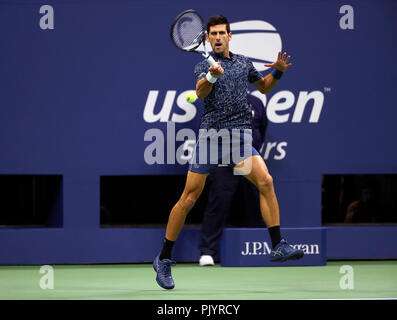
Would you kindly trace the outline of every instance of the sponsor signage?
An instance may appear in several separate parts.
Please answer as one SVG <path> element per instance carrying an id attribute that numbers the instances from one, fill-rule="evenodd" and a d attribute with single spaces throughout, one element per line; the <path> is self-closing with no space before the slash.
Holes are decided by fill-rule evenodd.
<path id="1" fill-rule="evenodd" d="M 303 250 L 305 255 L 302 259 L 298 260 L 279 263 L 272 262 L 269 260 L 272 247 L 271 241 L 267 229 L 255 228 L 225 228 L 222 238 L 221 245 L 220 263 L 223 267 L 240 267 L 244 266 L 248 267 L 261 266 L 291 266 L 326 265 L 326 259 L 325 228 L 281 228 L 282 236 L 295 248 Z"/>

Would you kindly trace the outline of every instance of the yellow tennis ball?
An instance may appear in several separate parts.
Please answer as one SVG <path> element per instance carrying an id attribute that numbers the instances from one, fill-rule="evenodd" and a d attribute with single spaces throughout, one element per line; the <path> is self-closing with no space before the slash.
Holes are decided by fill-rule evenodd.
<path id="1" fill-rule="evenodd" d="M 192 92 L 187 93 L 186 96 L 186 100 L 190 103 L 194 103 L 197 99 L 198 98 L 195 92 L 192 91 Z"/>

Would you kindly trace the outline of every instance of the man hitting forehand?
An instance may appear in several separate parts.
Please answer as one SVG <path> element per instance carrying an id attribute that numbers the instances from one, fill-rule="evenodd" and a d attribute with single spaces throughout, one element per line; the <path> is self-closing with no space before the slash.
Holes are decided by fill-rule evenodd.
<path id="1" fill-rule="evenodd" d="M 291 65 L 288 61 L 291 57 L 279 52 L 276 63 L 264 65 L 274 68 L 274 72 L 263 77 L 254 67 L 251 61 L 247 57 L 229 52 L 229 42 L 232 38 L 229 22 L 225 17 L 217 15 L 210 18 L 207 23 L 207 40 L 212 46 L 212 57 L 217 61 L 217 65 L 209 67 L 205 60 L 198 63 L 194 71 L 196 79 L 196 95 L 205 101 L 205 109 L 201 119 L 199 135 L 190 165 L 184 190 L 180 198 L 171 211 L 168 222 L 162 250 L 154 260 L 153 265 L 157 275 L 156 280 L 159 285 L 166 289 L 171 289 L 175 286 L 171 273 L 172 259 L 172 248 L 185 222 L 185 218 L 199 197 L 204 187 L 207 175 L 226 159 L 231 159 L 227 164 L 242 174 L 257 187 L 259 192 L 261 213 L 269 232 L 272 243 L 271 261 L 279 262 L 303 258 L 303 251 L 295 249 L 291 246 L 281 237 L 279 209 L 272 178 L 263 159 L 251 144 L 252 138 L 250 134 L 252 112 L 247 99 L 248 83 L 252 84 L 263 94 L 269 93 L 275 86 L 283 74 Z M 213 139 L 213 133 L 230 132 L 230 139 Z M 230 155 L 243 154 L 238 163 Z M 230 150 L 229 158 L 218 150 Z M 208 159 L 214 156 L 214 149 L 218 163 Z"/>

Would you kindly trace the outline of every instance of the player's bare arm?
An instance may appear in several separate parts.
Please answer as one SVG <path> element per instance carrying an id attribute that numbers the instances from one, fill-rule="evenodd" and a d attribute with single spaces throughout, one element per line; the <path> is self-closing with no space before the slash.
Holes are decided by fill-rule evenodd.
<path id="1" fill-rule="evenodd" d="M 267 75 L 261 79 L 253 83 L 253 84 L 261 93 L 266 94 L 270 92 L 275 86 L 277 84 L 278 80 L 274 78 L 273 74 L 269 74 Z M 293 64 L 287 62 L 291 59 L 289 55 L 288 57 L 285 51 L 283 55 L 279 51 L 277 60 L 274 63 L 270 64 L 265 64 L 266 67 L 271 67 L 279 71 L 284 72 Z"/>
<path id="2" fill-rule="evenodd" d="M 203 99 L 208 96 L 208 95 L 211 91 L 213 86 L 213 84 L 206 79 L 208 78 L 203 78 L 198 81 L 196 85 L 196 94 L 199 99 Z M 224 70 L 218 61 L 216 66 L 212 66 L 208 69 L 212 77 L 216 78 L 218 79 L 224 72 Z"/>

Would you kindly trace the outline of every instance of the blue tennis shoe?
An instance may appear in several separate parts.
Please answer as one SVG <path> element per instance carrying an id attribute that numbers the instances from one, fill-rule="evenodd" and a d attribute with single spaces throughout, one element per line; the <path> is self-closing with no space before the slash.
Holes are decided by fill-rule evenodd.
<path id="1" fill-rule="evenodd" d="M 284 262 L 288 260 L 296 260 L 301 259 L 304 255 L 304 254 L 303 250 L 293 248 L 291 245 L 289 245 L 285 239 L 282 239 L 273 249 L 270 254 L 270 261 L 275 262 Z"/>
<path id="2" fill-rule="evenodd" d="M 159 260 L 159 255 L 154 259 L 153 263 L 153 267 L 157 274 L 156 279 L 158 285 L 165 289 L 173 289 L 175 285 L 171 274 L 171 265 L 175 265 L 175 261 L 168 259 Z"/>

